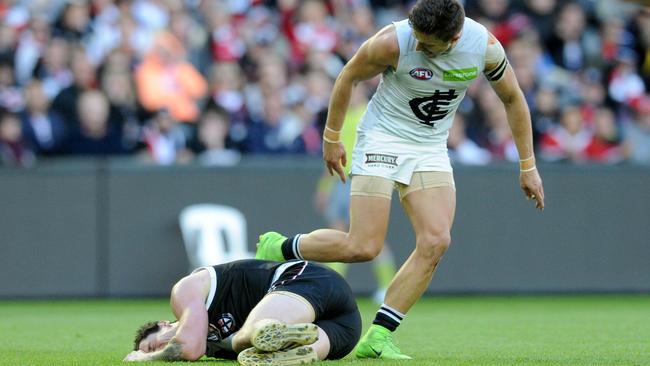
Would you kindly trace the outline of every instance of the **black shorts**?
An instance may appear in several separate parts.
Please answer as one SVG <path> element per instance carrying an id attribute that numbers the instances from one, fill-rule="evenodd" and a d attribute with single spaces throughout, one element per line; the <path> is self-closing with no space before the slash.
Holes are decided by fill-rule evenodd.
<path id="1" fill-rule="evenodd" d="M 286 270 L 271 286 L 270 292 L 277 291 L 284 291 L 296 294 L 306 299 L 314 307 L 316 319 L 315 323 L 327 334 L 330 341 L 330 350 L 326 359 L 341 359 L 354 349 L 360 337 L 362 328 L 361 317 L 352 291 L 348 284 L 339 274 L 327 267 L 311 262 L 305 262 L 301 261 Z"/>

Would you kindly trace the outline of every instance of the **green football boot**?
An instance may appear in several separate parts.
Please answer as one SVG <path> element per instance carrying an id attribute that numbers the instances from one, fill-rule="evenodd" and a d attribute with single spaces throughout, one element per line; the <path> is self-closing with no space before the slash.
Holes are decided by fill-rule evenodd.
<path id="1" fill-rule="evenodd" d="M 391 331 L 379 325 L 373 324 L 358 344 L 355 353 L 357 358 L 375 358 L 395 360 L 405 360 L 412 359 L 410 356 L 403 354 L 399 348 L 394 344 Z"/>
<path id="2" fill-rule="evenodd" d="M 288 238 L 276 232 L 268 232 L 259 236 L 259 240 L 257 246 L 255 258 L 258 259 L 269 260 L 281 262 L 286 261 L 282 253 L 282 243 Z"/>

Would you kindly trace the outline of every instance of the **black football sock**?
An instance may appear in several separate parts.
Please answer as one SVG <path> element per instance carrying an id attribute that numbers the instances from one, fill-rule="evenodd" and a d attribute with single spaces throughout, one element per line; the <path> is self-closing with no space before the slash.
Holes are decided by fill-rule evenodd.
<path id="1" fill-rule="evenodd" d="M 281 246 L 283 255 L 285 260 L 289 260 L 298 259 L 302 260 L 304 259 L 300 253 L 299 248 L 299 244 L 300 238 L 303 234 L 299 234 L 288 238 L 283 242 Z"/>
<path id="2" fill-rule="evenodd" d="M 373 324 L 377 324 L 386 328 L 392 332 L 394 332 L 401 322 L 406 315 L 393 308 L 392 308 L 384 303 L 377 312 Z"/>

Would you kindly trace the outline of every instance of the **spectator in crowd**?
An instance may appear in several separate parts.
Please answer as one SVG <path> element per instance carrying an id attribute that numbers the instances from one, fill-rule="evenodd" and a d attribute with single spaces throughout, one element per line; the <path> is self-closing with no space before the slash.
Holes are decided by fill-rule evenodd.
<path id="1" fill-rule="evenodd" d="M 366 4 L 362 2 L 356 4 L 350 9 L 341 9 L 340 11 L 345 20 L 342 22 L 337 52 L 345 59 L 350 59 L 365 40 L 366 40 L 374 33 L 375 29 L 374 15 L 371 8 Z"/>
<path id="2" fill-rule="evenodd" d="M 650 165 L 650 97 L 646 96 L 639 101 L 631 114 L 631 118 L 624 123 L 624 132 L 626 144 L 629 149 L 629 155 L 632 162 L 648 165 Z"/>
<path id="3" fill-rule="evenodd" d="M 229 127 L 227 133 L 234 147 L 239 150 L 243 150 L 243 144 L 247 134 L 247 124 L 248 114 L 246 102 L 246 96 L 244 92 L 245 82 L 242 69 L 238 63 L 234 62 L 224 62 L 213 65 L 210 72 L 209 85 L 211 99 L 211 103 L 215 104 L 224 110 L 228 113 Z"/>
<path id="4" fill-rule="evenodd" d="M 9 22 L 4 21 L 0 23 L 0 57 L 4 59 L 11 58 L 12 52 L 16 42 L 17 34 L 17 29 L 13 28 Z M 6 14 L 5 18 L 9 16 Z"/>
<path id="5" fill-rule="evenodd" d="M 583 111 L 585 114 L 585 118 L 588 123 L 592 123 L 597 110 L 598 109 L 604 106 L 608 103 L 606 90 L 603 82 L 601 73 L 596 69 L 589 69 L 584 71 L 579 79 L 579 83 L 580 93 L 579 97 L 583 102 Z"/>
<path id="6" fill-rule="evenodd" d="M 169 111 L 162 109 L 156 113 L 145 125 L 142 130 L 141 141 L 144 145 L 145 149 L 142 155 L 146 161 L 156 164 L 165 165 L 187 162 L 191 159 L 192 154 L 187 145 L 188 139 L 184 130 L 177 120 L 175 120 Z"/>
<path id="7" fill-rule="evenodd" d="M 20 85 L 25 85 L 32 77 L 35 69 L 39 60 L 42 56 L 53 40 L 51 37 L 51 29 L 49 24 L 45 18 L 41 16 L 36 16 L 29 22 L 29 27 L 22 32 L 18 39 L 14 58 L 16 66 L 16 78 Z"/>
<path id="8" fill-rule="evenodd" d="M 91 12 L 90 33 L 85 37 L 84 42 L 87 52 L 89 58 L 93 64 L 100 64 L 105 61 L 105 57 L 114 50 L 120 47 L 125 33 L 122 33 L 121 24 L 123 18 L 127 18 L 126 14 L 122 14 L 115 1 L 109 0 L 92 0 L 91 7 Z"/>
<path id="9" fill-rule="evenodd" d="M 54 25 L 54 32 L 55 36 L 61 37 L 73 42 L 80 42 L 90 31 L 90 6 L 87 0 L 67 0 L 61 13 Z"/>
<path id="10" fill-rule="evenodd" d="M 619 132 L 615 120 L 615 116 L 609 108 L 601 107 L 595 111 L 593 133 L 591 140 L 584 151 L 585 159 L 590 162 L 609 163 L 617 163 L 623 160 L 625 154 L 623 149 L 620 144 L 621 140 Z"/>
<path id="11" fill-rule="evenodd" d="M 585 151 L 592 139 L 592 134 L 589 130 L 585 128 L 580 103 L 571 103 L 560 110 L 560 125 L 549 129 L 542 137 L 540 143 L 541 155 L 545 160 L 554 161 L 585 162 Z"/>
<path id="12" fill-rule="evenodd" d="M 22 109 L 25 102 L 21 89 L 16 84 L 14 76 L 14 68 L 12 62 L 8 59 L 0 59 L 0 107 L 11 111 L 16 112 Z"/>
<path id="13" fill-rule="evenodd" d="M 97 85 L 96 67 L 92 64 L 85 53 L 84 49 L 79 47 L 74 50 L 71 56 L 71 66 L 73 78 L 73 83 L 59 92 L 54 99 L 52 104 L 52 108 L 63 117 L 67 125 L 71 127 L 75 127 L 81 122 L 79 114 L 78 101 L 82 93 L 95 89 Z"/>
<path id="14" fill-rule="evenodd" d="M 621 48 L 619 52 L 616 62 L 611 72 L 608 87 L 608 93 L 610 98 L 621 106 L 628 105 L 643 96 L 646 90 L 643 80 L 637 72 L 636 66 L 637 56 L 633 50 L 625 48 Z"/>
<path id="15" fill-rule="evenodd" d="M 35 60 L 36 63 L 25 81 L 25 84 L 32 76 L 42 81 L 45 94 L 49 100 L 54 99 L 62 90 L 67 88 L 73 84 L 74 78 L 73 72 L 70 70 L 69 63 L 71 47 L 69 42 L 62 38 L 57 38 L 52 39 L 44 48 L 42 55 L 39 59 Z M 77 73 L 82 73 L 81 66 L 77 66 Z M 80 79 L 80 86 L 87 82 Z M 71 93 L 69 89 L 66 93 Z M 77 77 L 83 77 L 82 74 Z M 63 103 L 60 99 L 59 103 Z"/>
<path id="16" fill-rule="evenodd" d="M 7 110 L 0 109 L 0 164 L 3 165 L 27 167 L 33 164 L 35 160 L 35 155 L 24 142 L 22 138 L 21 124 L 19 116 L 15 113 Z"/>
<path id="17" fill-rule="evenodd" d="M 50 101 L 45 94 L 42 81 L 35 79 L 28 83 L 25 89 L 26 97 L 26 109 L 21 113 L 22 121 L 22 128 L 25 142 L 39 155 L 46 156 L 59 154 L 63 151 L 64 145 L 67 139 L 67 129 L 62 117 L 55 111 L 50 109 Z"/>
<path id="18" fill-rule="evenodd" d="M 206 2 L 207 11 L 206 15 L 209 21 L 208 25 L 211 32 L 211 47 L 213 59 L 219 62 L 236 62 L 241 60 L 244 56 L 247 50 L 247 45 L 239 31 L 240 29 L 237 25 L 235 18 L 231 12 L 226 8 L 226 4 L 218 2 Z"/>
<path id="19" fill-rule="evenodd" d="M 103 92 L 96 90 L 82 91 L 78 98 L 76 107 L 78 118 L 78 125 L 71 127 L 71 132 L 69 141 L 67 145 L 67 152 L 76 155 L 98 155 L 123 154 L 127 152 L 123 139 L 123 135 L 120 124 L 115 121 L 110 120 L 110 107 L 108 99 Z"/>
<path id="20" fill-rule="evenodd" d="M 588 25 L 584 8 L 576 2 L 565 2 L 562 5 L 555 23 L 554 31 L 546 41 L 546 47 L 555 64 L 565 69 L 572 71 L 578 71 L 592 65 L 599 65 L 601 59 L 600 40 L 592 28 Z"/>
<path id="21" fill-rule="evenodd" d="M 193 122 L 199 117 L 199 108 L 198 103 L 207 93 L 207 82 L 197 69 L 185 60 L 185 51 L 183 46 L 175 36 L 167 32 L 163 32 L 157 36 L 154 45 L 143 61 L 138 67 L 135 74 L 135 80 L 139 98 L 142 104 L 147 110 L 152 111 L 166 109 L 173 119 L 183 122 Z"/>
<path id="22" fill-rule="evenodd" d="M 121 126 L 124 134 L 125 149 L 133 151 L 139 137 L 141 125 L 140 120 L 140 113 L 135 94 L 135 89 L 130 74 L 126 71 L 114 68 L 105 68 L 101 78 L 101 86 L 108 99 L 110 107 L 110 119 Z"/>
<path id="23" fill-rule="evenodd" d="M 296 154 L 305 152 L 305 146 L 302 136 L 302 125 L 295 114 L 288 111 L 284 108 L 281 96 L 276 93 L 265 96 L 263 114 L 255 118 L 251 124 L 248 135 L 246 150 L 247 152 L 257 154 L 285 154 L 287 153 Z"/>
<path id="24" fill-rule="evenodd" d="M 535 95 L 534 103 L 535 107 L 532 111 L 533 129 L 535 143 L 539 140 L 539 136 L 550 129 L 551 129 L 559 123 L 559 102 L 555 89 L 549 86 L 539 87 L 538 91 Z"/>
<path id="25" fill-rule="evenodd" d="M 495 159 L 510 161 L 518 161 L 519 159 L 516 147 L 509 126 L 505 109 L 500 103 L 499 98 L 487 83 L 483 83 L 480 88 L 477 104 L 479 112 L 475 117 L 480 119 L 479 121 L 487 127 L 487 132 L 485 136 L 485 147 Z"/>
<path id="26" fill-rule="evenodd" d="M 238 164 L 241 158 L 240 152 L 227 147 L 229 125 L 230 125 L 227 112 L 221 108 L 215 106 L 207 109 L 203 112 L 198 125 L 198 131 L 199 153 L 196 158 L 200 164 L 212 166 L 232 166 Z"/>
<path id="27" fill-rule="evenodd" d="M 299 21 L 295 29 L 295 34 L 298 48 L 304 56 L 312 49 L 328 52 L 333 52 L 337 46 L 338 38 L 337 25 L 329 15 L 325 2 L 318 0 L 306 0 L 300 3 L 299 14 Z"/>
<path id="28" fill-rule="evenodd" d="M 632 36 L 632 44 L 631 46 L 634 50 L 640 56 L 637 61 L 637 67 L 640 71 L 645 83 L 646 89 L 650 89 L 650 6 L 645 6 L 633 12 L 633 20 L 627 25 L 626 30 L 629 31 Z"/>
<path id="29" fill-rule="evenodd" d="M 466 132 L 466 127 L 465 116 L 461 113 L 456 113 L 454 121 L 449 132 L 448 145 L 450 158 L 452 162 L 467 165 L 487 165 L 491 160 L 491 153 L 486 149 L 480 147 L 472 140 L 467 137 Z"/>
<path id="30" fill-rule="evenodd" d="M 547 39 L 551 36 L 556 20 L 557 0 L 523 0 L 523 12 L 531 22 L 530 26 L 537 31 L 542 39 Z"/>

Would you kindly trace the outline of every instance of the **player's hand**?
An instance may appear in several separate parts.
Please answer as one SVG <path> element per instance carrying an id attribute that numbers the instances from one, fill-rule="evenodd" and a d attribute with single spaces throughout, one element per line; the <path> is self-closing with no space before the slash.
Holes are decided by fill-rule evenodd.
<path id="1" fill-rule="evenodd" d="M 346 157 L 346 152 L 344 147 L 341 142 L 335 143 L 330 143 L 323 141 L 323 159 L 328 170 L 330 175 L 333 175 L 335 171 L 340 178 L 342 182 L 346 182 L 345 174 L 343 168 L 347 164 Z"/>
<path id="2" fill-rule="evenodd" d="M 137 362 L 146 361 L 146 356 L 148 355 L 144 352 L 140 350 L 136 350 L 129 353 L 123 360 L 123 362 Z"/>
<path id="3" fill-rule="evenodd" d="M 545 205 L 544 202 L 544 191 L 541 178 L 536 168 L 535 170 L 524 172 L 520 172 L 520 185 L 525 195 L 528 200 L 535 200 L 535 207 L 541 211 L 543 211 Z"/>

